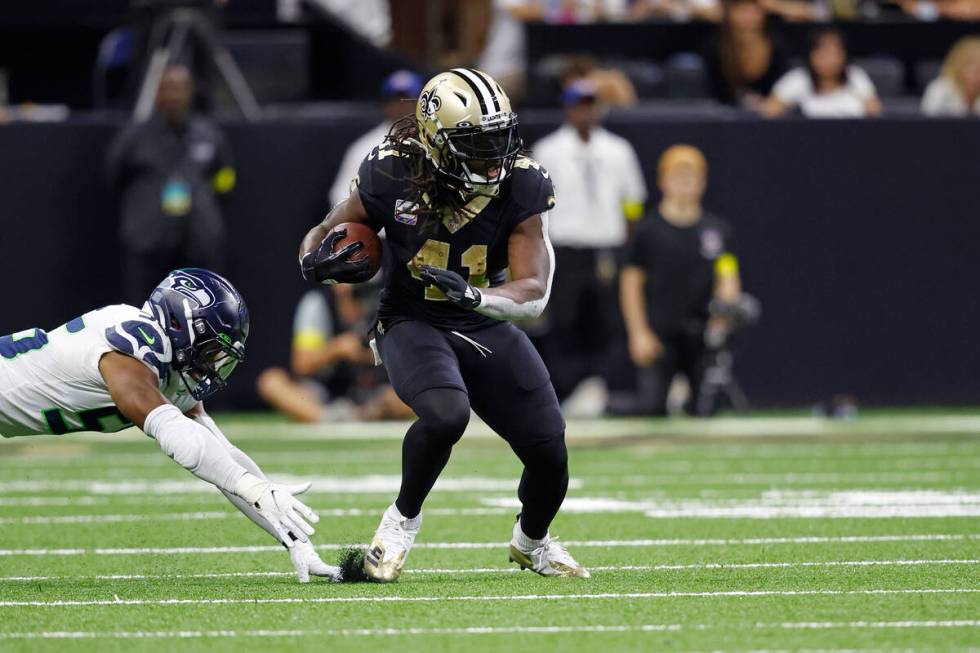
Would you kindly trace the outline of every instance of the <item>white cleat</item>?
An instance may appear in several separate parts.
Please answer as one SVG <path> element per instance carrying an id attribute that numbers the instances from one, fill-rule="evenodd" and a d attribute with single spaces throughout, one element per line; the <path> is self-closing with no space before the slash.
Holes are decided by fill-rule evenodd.
<path id="1" fill-rule="evenodd" d="M 512 540 L 510 546 L 510 561 L 517 563 L 522 569 L 529 569 L 543 576 L 590 578 L 590 572 L 581 565 L 574 559 L 563 545 L 558 542 L 558 538 L 552 538 L 549 533 L 541 540 L 531 540 L 521 531 L 519 519 L 514 528 Z M 533 545 L 526 545 L 529 541 Z"/>
<path id="2" fill-rule="evenodd" d="M 422 518 L 421 514 L 411 519 L 404 518 L 393 503 L 383 514 L 381 522 L 365 555 L 363 569 L 366 575 L 377 582 L 393 582 L 397 580 L 421 526 Z"/>
<path id="3" fill-rule="evenodd" d="M 305 542 L 296 541 L 293 547 L 289 549 L 290 557 L 300 583 L 309 583 L 311 575 L 326 578 L 333 582 L 339 582 L 341 578 L 341 571 L 339 567 L 328 565 L 322 561 L 309 541 Z"/>

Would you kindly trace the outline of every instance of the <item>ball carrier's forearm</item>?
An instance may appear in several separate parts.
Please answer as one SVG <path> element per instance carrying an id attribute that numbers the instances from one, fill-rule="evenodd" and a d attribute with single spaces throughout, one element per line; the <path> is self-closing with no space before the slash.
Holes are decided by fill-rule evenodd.
<path id="1" fill-rule="evenodd" d="M 540 316 L 548 302 L 555 268 L 554 252 L 547 234 L 547 217 L 543 213 L 526 219 L 515 227 L 508 241 L 508 265 L 512 281 L 493 288 L 479 289 L 472 287 L 459 273 L 426 265 L 419 267 L 424 282 L 437 286 L 445 294 L 448 300 L 465 309 L 472 310 L 492 318 L 502 320 L 520 320 L 533 319 Z"/>
<path id="2" fill-rule="evenodd" d="M 192 416 L 193 420 L 208 430 L 216 440 L 224 446 L 231 458 L 247 472 L 252 474 L 261 479 L 268 480 L 265 475 L 254 461 L 246 454 L 233 445 L 221 431 L 212 418 L 205 413 L 201 412 Z M 219 488 L 224 496 L 241 512 L 252 521 L 267 532 L 279 542 L 279 536 L 271 523 L 267 520 L 249 503 L 237 495 L 223 488 Z"/>
<path id="3" fill-rule="evenodd" d="M 555 268 L 555 256 L 548 234 L 548 217 L 546 213 L 526 219 L 516 227 L 509 240 L 509 266 L 513 280 L 498 287 L 481 290 L 481 301 L 476 311 L 489 317 L 504 320 L 520 320 L 537 318 L 543 313 L 549 299 Z"/>
<path id="4" fill-rule="evenodd" d="M 537 279 L 522 279 L 517 281 L 512 281 L 497 287 L 480 290 L 481 300 L 475 311 L 492 318 L 502 320 L 516 320 L 533 319 L 541 315 L 548 301 L 550 290 L 550 280 L 547 285 L 542 283 Z"/>
<path id="5" fill-rule="evenodd" d="M 371 224 L 370 220 L 356 189 L 346 200 L 336 205 L 325 217 L 322 222 L 311 229 L 306 235 L 301 242 L 299 253 L 300 261 L 306 254 L 315 252 L 333 227 L 346 222 L 353 222 Z"/>

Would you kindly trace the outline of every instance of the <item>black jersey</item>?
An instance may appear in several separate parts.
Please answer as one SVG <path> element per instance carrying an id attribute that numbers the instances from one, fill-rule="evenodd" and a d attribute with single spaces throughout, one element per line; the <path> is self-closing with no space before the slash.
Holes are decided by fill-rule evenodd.
<path id="1" fill-rule="evenodd" d="M 508 263 L 508 240 L 515 226 L 529 217 L 547 211 L 555 202 L 553 185 L 546 171 L 536 162 L 526 157 L 520 157 L 494 198 L 476 197 L 469 208 L 480 211 L 468 221 L 452 216 L 440 220 L 434 216 L 421 216 L 412 212 L 411 198 L 417 193 L 407 178 L 410 173 L 406 159 L 382 146 L 374 149 L 361 164 L 356 182 L 360 198 L 369 217 L 377 227 L 385 229 L 385 284 L 377 314 L 384 328 L 404 319 L 418 319 L 442 329 L 468 331 L 485 327 L 498 321 L 473 311 L 463 309 L 449 302 L 440 290 L 421 281 L 418 266 L 425 264 L 458 272 L 476 288 L 497 286 L 505 282 Z"/>
<path id="2" fill-rule="evenodd" d="M 708 307 L 712 298 L 717 266 L 726 259 L 734 262 L 735 250 L 731 227 L 724 221 L 706 212 L 695 224 L 683 228 L 672 224 L 655 212 L 640 223 L 627 253 L 627 264 L 642 267 L 646 273 L 645 296 L 649 320 L 654 331 L 663 337 L 702 328 L 708 317 Z"/>

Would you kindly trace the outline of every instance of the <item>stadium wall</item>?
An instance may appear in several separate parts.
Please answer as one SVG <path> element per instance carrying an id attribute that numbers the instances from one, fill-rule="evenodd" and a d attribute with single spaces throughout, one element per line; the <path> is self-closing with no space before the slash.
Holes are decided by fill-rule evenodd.
<path id="1" fill-rule="evenodd" d="M 762 323 L 741 335 L 738 373 L 752 401 L 759 406 L 805 405 L 841 393 L 853 394 L 864 404 L 976 404 L 980 396 L 980 363 L 977 247 L 980 240 L 977 173 L 980 168 L 980 129 L 974 122 L 899 120 L 856 122 L 660 121 L 613 116 L 608 127 L 630 138 L 638 151 L 652 189 L 657 156 L 669 143 L 690 142 L 706 150 L 711 169 L 707 206 L 734 223 L 746 289 L 760 297 L 764 310 Z M 44 125 L 17 124 L 0 127 L 0 259 L 5 295 L 0 312 L 0 335 L 33 326 L 51 328 L 95 306 L 116 302 L 120 296 L 117 215 L 103 175 L 104 151 L 117 126 L 98 122 Z M 326 208 L 326 193 L 346 144 L 375 123 L 373 115 L 349 119 L 228 125 L 238 164 L 240 182 L 226 210 L 230 231 L 228 275 L 244 293 L 254 318 L 247 359 L 220 403 L 233 408 L 256 408 L 253 379 L 266 366 L 287 362 L 293 307 L 305 287 L 296 265 L 297 243 Z M 556 125 L 559 115 L 546 113 L 524 119 L 524 135 L 531 143 Z"/>

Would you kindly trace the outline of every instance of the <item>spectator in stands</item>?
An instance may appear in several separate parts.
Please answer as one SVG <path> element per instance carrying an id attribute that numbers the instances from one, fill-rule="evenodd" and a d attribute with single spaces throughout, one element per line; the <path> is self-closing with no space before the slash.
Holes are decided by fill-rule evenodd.
<path id="1" fill-rule="evenodd" d="M 752 108 L 758 107 L 770 93 L 773 86 L 787 68 L 786 59 L 781 48 L 771 35 L 766 25 L 766 10 L 758 0 L 725 0 L 723 18 L 718 33 L 708 43 L 704 56 L 713 97 L 722 102 Z"/>
<path id="2" fill-rule="evenodd" d="M 579 79 L 586 79 L 595 85 L 597 93 L 597 101 L 606 106 L 628 107 L 635 104 L 637 99 L 636 91 L 628 76 L 620 70 L 614 69 L 600 68 L 594 58 L 588 55 L 576 55 L 568 58 L 566 67 L 561 78 L 561 87 L 565 88 Z"/>
<path id="3" fill-rule="evenodd" d="M 554 181 L 559 200 L 549 219 L 549 232 L 556 249 L 556 276 L 546 317 L 548 334 L 541 342 L 541 349 L 560 399 L 567 397 L 584 378 L 602 376 L 611 388 L 623 376 L 617 368 L 616 347 L 620 347 L 619 358 L 628 368 L 627 355 L 622 345 L 623 327 L 616 308 L 616 282 L 619 258 L 628 236 L 628 222 L 641 218 L 647 191 L 639 161 L 632 147 L 625 139 L 602 128 L 600 124 L 604 110 L 597 98 L 598 89 L 590 79 L 579 79 L 565 88 L 561 96 L 566 118 L 564 125 L 535 144 L 533 150 L 535 158 L 548 170 Z"/>
<path id="4" fill-rule="evenodd" d="M 373 148 L 381 143 L 395 121 L 415 110 L 414 101 L 418 98 L 423 81 L 417 73 L 409 70 L 398 70 L 385 78 L 381 91 L 385 120 L 364 134 L 348 147 L 341 162 L 339 170 L 330 191 L 330 205 L 335 206 L 348 197 L 351 183 L 356 175 L 360 164 Z"/>
<path id="5" fill-rule="evenodd" d="M 117 135 L 109 150 L 107 165 L 111 184 L 119 194 L 121 207 L 121 235 L 124 248 L 124 287 L 129 302 L 141 305 L 148 293 L 169 271 L 179 267 L 196 266 L 221 271 L 225 228 L 219 200 L 233 189 L 236 179 L 230 147 L 221 129 L 209 117 L 191 112 L 194 84 L 188 68 L 173 64 L 165 70 L 158 89 L 155 114 L 145 123 L 130 123 Z"/>
<path id="6" fill-rule="evenodd" d="M 291 359 L 291 372 L 277 367 L 263 371 L 257 381 L 257 390 L 260 396 L 273 407 L 299 422 L 395 419 L 412 416 L 410 409 L 398 399 L 388 382 L 382 367 L 376 367 L 373 352 L 364 343 L 364 335 L 369 329 L 377 303 L 379 288 L 374 282 L 360 285 L 338 285 L 310 290 L 302 298 L 295 313 Z"/>
<path id="7" fill-rule="evenodd" d="M 709 319 L 709 305 L 714 298 L 733 303 L 741 293 L 738 263 L 734 253 L 731 228 L 725 222 L 704 210 L 701 203 L 707 180 L 707 164 L 702 152 L 689 145 L 674 145 L 664 152 L 658 164 L 658 183 L 663 195 L 657 211 L 641 222 L 628 251 L 620 282 L 621 307 L 627 328 L 630 357 L 641 370 L 638 413 L 666 415 L 667 398 L 672 379 L 679 371 L 685 374 L 691 388 L 691 396 L 685 406 L 689 413 L 696 406 L 705 363 L 707 330 L 724 327 L 716 316 Z"/>
<path id="8" fill-rule="evenodd" d="M 698 21 L 717 23 L 721 21 L 722 15 L 722 4 L 720 0 L 637 0 L 630 6 L 630 17 L 635 20 L 646 20 L 654 18 L 666 18 L 677 22 Z"/>
<path id="9" fill-rule="evenodd" d="M 928 85 L 922 100 L 922 112 L 930 116 L 959 116 L 980 115 L 980 37 L 966 37 L 957 42 L 947 55 L 941 74 Z"/>
<path id="10" fill-rule="evenodd" d="M 557 2 L 550 0 L 493 0 L 493 16 L 486 37 L 483 51 L 476 66 L 494 77 L 513 100 L 523 98 L 526 79 L 526 46 L 525 23 L 537 21 L 561 24 L 573 24 L 603 21 L 621 21 L 630 19 L 630 0 L 564 0 Z"/>
<path id="11" fill-rule="evenodd" d="M 842 34 L 835 28 L 820 28 L 812 33 L 808 41 L 806 67 L 798 67 L 788 72 L 777 81 L 770 96 L 760 107 L 761 115 L 770 118 L 781 116 L 798 108 L 804 116 L 811 118 L 852 118 L 873 117 L 881 114 L 882 108 L 873 83 L 865 71 L 859 67 L 848 63 L 848 57 Z"/>

